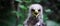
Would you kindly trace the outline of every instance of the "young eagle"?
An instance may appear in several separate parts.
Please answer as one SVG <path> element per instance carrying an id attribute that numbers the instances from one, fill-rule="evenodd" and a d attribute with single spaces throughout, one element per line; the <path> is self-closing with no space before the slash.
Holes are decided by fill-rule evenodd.
<path id="1" fill-rule="evenodd" d="M 24 22 L 24 26 L 43 26 L 43 7 L 39 4 L 32 4 L 31 6 L 30 4 L 29 10 L 29 14 L 27 18 Z"/>

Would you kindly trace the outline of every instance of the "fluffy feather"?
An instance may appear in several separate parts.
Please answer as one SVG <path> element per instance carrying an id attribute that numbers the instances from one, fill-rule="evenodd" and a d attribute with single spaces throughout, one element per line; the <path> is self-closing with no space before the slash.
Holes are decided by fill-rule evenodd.
<path id="1" fill-rule="evenodd" d="M 30 5 L 30 7 L 29 7 L 29 13 L 28 13 L 28 16 L 27 19 L 24 21 L 24 26 L 42 26 L 43 23 L 43 7 L 40 4 L 32 4 L 32 5 Z M 38 12 L 36 16 L 34 16 L 34 12 L 36 14 L 34 10 L 37 10 Z M 33 9 L 33 12 L 32 12 L 32 9 Z M 37 17 L 36 17 L 37 16 Z"/>

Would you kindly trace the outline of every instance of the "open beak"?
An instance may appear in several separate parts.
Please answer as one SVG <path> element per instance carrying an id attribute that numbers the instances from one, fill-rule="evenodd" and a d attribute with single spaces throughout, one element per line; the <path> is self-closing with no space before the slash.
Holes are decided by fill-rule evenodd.
<path id="1" fill-rule="evenodd" d="M 38 15 L 38 10 L 35 10 L 33 13 L 33 15 L 37 17 L 39 14 Z"/>

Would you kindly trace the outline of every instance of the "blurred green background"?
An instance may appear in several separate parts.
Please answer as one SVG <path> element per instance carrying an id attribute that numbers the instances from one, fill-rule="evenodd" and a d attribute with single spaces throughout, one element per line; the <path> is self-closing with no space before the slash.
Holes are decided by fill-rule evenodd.
<path id="1" fill-rule="evenodd" d="M 59 1 L 56 2 L 56 0 L 11 0 L 11 2 L 9 0 L 6 0 L 4 1 L 4 0 L 1 0 L 1 2 L 0 5 L 1 7 L 0 7 L 0 26 L 23 26 L 23 23 L 25 19 L 27 18 L 28 15 L 28 10 L 30 9 L 28 7 L 30 5 L 35 3 L 38 3 L 42 5 L 44 9 L 43 9 L 44 10 L 43 12 L 45 13 L 43 15 L 44 15 L 44 21 L 47 24 L 47 26 L 60 26 L 60 23 L 57 23 L 60 22 L 60 19 L 59 18 L 60 18 L 60 12 L 59 11 L 60 9 L 59 9 L 59 6 L 60 6 Z M 55 13 L 57 16 L 54 15 Z M 7 3 L 7 2 L 9 2 Z M 7 5 L 8 4 L 8 5 Z M 58 14 L 59 14 L 59 15 Z M 54 16 L 53 15 L 54 15 Z M 54 16 L 55 16 L 55 17 Z M 57 17 L 57 18 L 56 18 Z M 58 20 L 58 21 L 57 21 Z"/>

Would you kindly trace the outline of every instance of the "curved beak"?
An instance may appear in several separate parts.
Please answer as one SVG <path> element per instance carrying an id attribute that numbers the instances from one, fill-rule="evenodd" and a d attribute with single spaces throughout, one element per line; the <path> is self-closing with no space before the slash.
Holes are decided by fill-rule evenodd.
<path id="1" fill-rule="evenodd" d="M 33 14 L 37 15 L 38 14 L 38 10 L 35 10 L 35 13 Z"/>
<path id="2" fill-rule="evenodd" d="M 39 14 L 38 15 L 38 10 L 35 10 L 33 13 L 33 15 L 37 17 Z"/>

